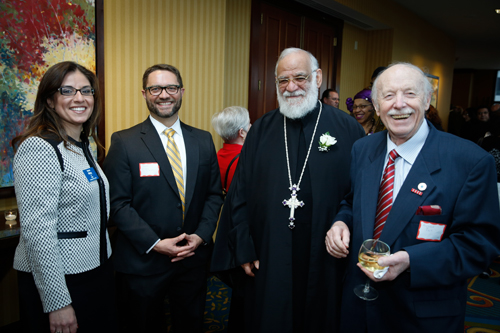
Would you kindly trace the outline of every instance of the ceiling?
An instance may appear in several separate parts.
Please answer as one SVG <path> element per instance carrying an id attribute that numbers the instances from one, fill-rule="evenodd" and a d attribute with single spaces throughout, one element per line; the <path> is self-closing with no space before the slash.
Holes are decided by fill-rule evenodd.
<path id="1" fill-rule="evenodd" d="M 455 41 L 456 51 L 454 68 L 487 69 L 500 70 L 500 14 L 496 14 L 495 9 L 500 9 L 500 0 L 392 0 L 396 3 L 404 7 L 444 32 Z M 317 9 L 345 21 L 367 30 L 387 29 L 388 27 L 346 6 L 331 0 L 294 0 Z"/>
<path id="2" fill-rule="evenodd" d="M 455 68 L 490 69 L 500 70 L 500 14 L 495 14 L 495 9 L 500 9 L 500 0 L 458 0 L 454 1 L 448 0 L 393 0 L 422 18 L 449 35 L 456 42 L 456 53 Z"/>

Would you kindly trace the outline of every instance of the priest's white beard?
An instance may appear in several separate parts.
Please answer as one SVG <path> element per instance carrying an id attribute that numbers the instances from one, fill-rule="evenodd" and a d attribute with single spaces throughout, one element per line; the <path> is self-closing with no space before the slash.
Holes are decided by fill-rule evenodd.
<path id="1" fill-rule="evenodd" d="M 302 118 L 309 113 L 314 109 L 318 100 L 317 92 L 317 88 L 314 83 L 316 82 L 315 74 L 310 83 L 307 85 L 306 90 L 297 90 L 293 92 L 285 91 L 282 95 L 279 91 L 279 89 L 277 86 L 277 96 L 279 104 L 280 113 L 288 118 L 293 119 L 298 119 Z M 306 96 L 302 99 L 297 100 L 293 99 L 289 100 L 285 98 L 290 96 Z"/>

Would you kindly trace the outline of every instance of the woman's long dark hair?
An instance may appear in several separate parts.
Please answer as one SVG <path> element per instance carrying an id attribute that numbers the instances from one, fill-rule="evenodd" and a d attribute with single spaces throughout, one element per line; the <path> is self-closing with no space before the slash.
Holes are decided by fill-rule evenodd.
<path id="1" fill-rule="evenodd" d="M 64 145 L 68 148 L 68 135 L 61 123 L 61 119 L 54 109 L 49 106 L 47 100 L 52 100 L 55 104 L 54 96 L 68 74 L 78 71 L 82 73 L 89 81 L 94 91 L 94 108 L 90 117 L 83 125 L 81 136 L 83 138 L 92 137 L 97 145 L 99 156 L 103 156 L 104 148 L 100 142 L 97 135 L 97 126 L 100 120 L 101 114 L 101 104 L 100 93 L 97 79 L 94 73 L 93 73 L 81 65 L 71 61 L 65 61 L 52 66 L 47 71 L 44 75 L 39 85 L 34 107 L 33 114 L 25 131 L 10 142 L 15 152 L 23 141 L 30 137 L 35 136 L 46 138 L 56 136 L 59 140 L 64 141 Z"/>

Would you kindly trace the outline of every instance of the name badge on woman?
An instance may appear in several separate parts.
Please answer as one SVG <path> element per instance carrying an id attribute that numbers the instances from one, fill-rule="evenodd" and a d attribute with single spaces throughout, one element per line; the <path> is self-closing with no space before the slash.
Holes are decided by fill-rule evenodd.
<path id="1" fill-rule="evenodd" d="M 92 167 L 89 168 L 84 170 L 83 171 L 84 175 L 86 176 L 89 182 L 95 181 L 95 180 L 99 179 L 99 177 L 96 172 L 94 168 Z"/>

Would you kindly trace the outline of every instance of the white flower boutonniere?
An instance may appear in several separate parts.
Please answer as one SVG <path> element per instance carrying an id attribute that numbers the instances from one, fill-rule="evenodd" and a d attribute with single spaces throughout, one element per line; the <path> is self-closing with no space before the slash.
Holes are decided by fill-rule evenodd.
<path id="1" fill-rule="evenodd" d="M 329 132 L 327 132 L 321 136 L 319 140 L 319 148 L 318 146 L 319 151 L 327 152 L 329 151 L 331 146 L 335 145 L 337 142 L 336 138 L 331 136 L 330 136 Z"/>

